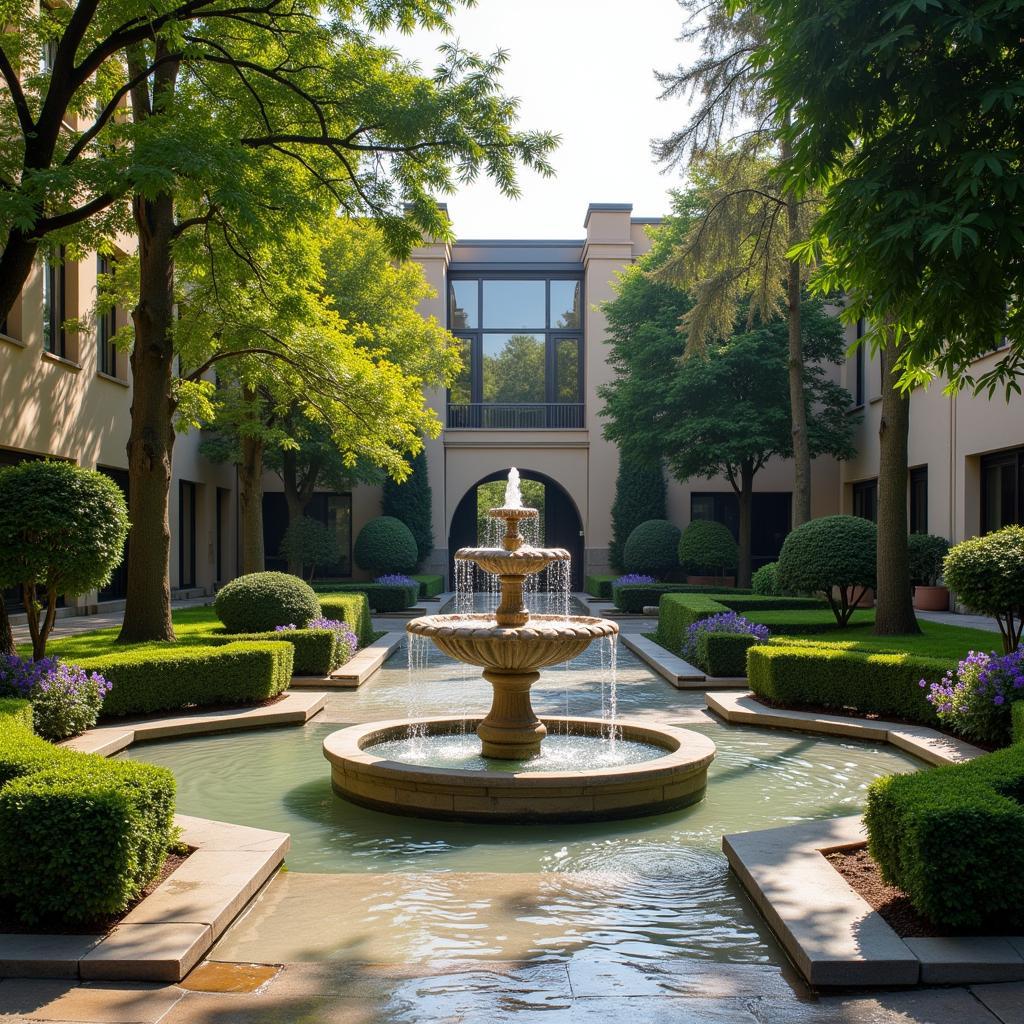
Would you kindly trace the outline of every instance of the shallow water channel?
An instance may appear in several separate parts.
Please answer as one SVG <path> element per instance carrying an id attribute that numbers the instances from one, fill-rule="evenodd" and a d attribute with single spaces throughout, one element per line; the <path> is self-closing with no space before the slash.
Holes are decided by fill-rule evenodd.
<path id="1" fill-rule="evenodd" d="M 718 747 L 704 800 L 672 814 L 625 821 L 557 826 L 459 824 L 392 816 L 359 808 L 335 796 L 320 745 L 326 735 L 345 724 L 420 714 L 459 714 L 487 710 L 490 687 L 471 670 L 433 651 L 411 685 L 402 649 L 360 690 L 332 692 L 325 712 L 306 725 L 139 745 L 123 756 L 169 766 L 178 779 L 178 809 L 185 813 L 288 832 L 293 836 L 282 885 L 301 895 L 304 873 L 349 874 L 351 899 L 382 913 L 380 928 L 391 929 L 395 957 L 508 954 L 495 927 L 530 932 L 515 945 L 519 955 L 551 955 L 573 951 L 653 958 L 682 955 L 738 962 L 777 960 L 779 955 L 754 908 L 728 870 L 720 845 L 724 834 L 858 812 L 868 783 L 878 775 L 914 770 L 920 762 L 889 747 L 774 730 L 724 725 L 703 712 L 702 694 L 676 691 L 620 646 L 617 702 L 619 716 L 678 724 L 710 736 Z M 596 647 L 567 666 L 545 671 L 533 692 L 539 713 L 599 715 L 610 699 L 600 680 L 606 654 Z M 275 930 L 303 930 L 302 913 L 313 915 L 305 930 L 319 929 L 329 892 L 345 893 L 345 882 L 309 879 L 306 901 L 269 901 L 248 920 L 264 937 Z M 346 940 L 340 931 L 319 941 L 310 938 L 305 959 L 334 956 Z M 252 958 L 269 951 L 258 945 L 240 950 Z M 350 877 L 380 874 L 378 881 Z"/>

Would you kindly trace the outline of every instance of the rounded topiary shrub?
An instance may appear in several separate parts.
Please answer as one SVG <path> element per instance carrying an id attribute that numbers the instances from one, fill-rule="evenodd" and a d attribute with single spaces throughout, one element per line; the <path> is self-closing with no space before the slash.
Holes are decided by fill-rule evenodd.
<path id="1" fill-rule="evenodd" d="M 836 515 L 811 520 L 792 531 L 784 542 L 778 563 L 779 586 L 785 591 L 823 593 L 841 626 L 847 623 L 864 591 L 875 586 L 877 533 L 875 524 L 864 518 L 845 515 Z"/>
<path id="2" fill-rule="evenodd" d="M 682 533 L 677 550 L 679 563 L 686 572 L 701 574 L 723 574 L 726 570 L 736 568 L 738 561 L 738 546 L 729 528 L 720 522 L 709 520 L 693 520 Z"/>
<path id="3" fill-rule="evenodd" d="M 628 537 L 623 550 L 623 560 L 625 569 L 632 574 L 645 574 L 657 577 L 663 577 L 677 567 L 677 551 L 680 535 L 680 529 L 666 520 L 654 519 L 642 523 L 635 527 Z"/>
<path id="4" fill-rule="evenodd" d="M 754 594 L 766 596 L 781 596 L 778 573 L 778 562 L 772 562 L 761 567 L 753 573 L 751 581 L 751 588 Z"/>
<path id="5" fill-rule="evenodd" d="M 417 542 L 409 528 L 399 519 L 389 516 L 382 516 L 372 520 L 365 525 L 357 536 L 354 547 L 354 558 L 357 565 L 365 570 L 377 573 L 409 573 L 415 571 L 419 557 Z"/>
<path id="6" fill-rule="evenodd" d="M 291 574 L 276 572 L 258 572 L 239 577 L 222 587 L 215 598 L 214 610 L 229 633 L 254 633 L 272 631 L 278 626 L 293 624 L 304 629 L 309 621 L 320 616 L 320 607 L 316 595 L 307 582 Z"/>
<path id="7" fill-rule="evenodd" d="M 913 581 L 928 586 L 936 586 L 943 573 L 943 563 L 950 546 L 948 541 L 941 536 L 926 534 L 911 534 L 908 539 L 908 549 L 911 577 Z"/>
<path id="8" fill-rule="evenodd" d="M 1004 651 L 1008 653 L 1018 648 L 1024 623 L 1024 526 L 1012 525 L 982 536 L 972 538 L 951 547 L 943 563 L 944 584 L 953 591 L 961 602 L 973 611 L 995 617 L 1002 633 Z"/>

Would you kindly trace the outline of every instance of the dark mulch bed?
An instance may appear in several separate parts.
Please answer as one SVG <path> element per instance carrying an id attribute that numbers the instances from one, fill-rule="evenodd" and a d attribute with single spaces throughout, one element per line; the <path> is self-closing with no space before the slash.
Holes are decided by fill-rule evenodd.
<path id="1" fill-rule="evenodd" d="M 161 871 L 146 887 L 137 899 L 122 912 L 115 915 L 108 915 L 89 922 L 78 923 L 71 925 L 61 922 L 40 922 L 30 925 L 21 924 L 13 915 L 9 908 L 0 903 L 0 933 L 35 934 L 106 935 L 135 907 L 148 896 L 181 865 L 193 851 L 189 849 L 186 853 L 169 853 Z"/>

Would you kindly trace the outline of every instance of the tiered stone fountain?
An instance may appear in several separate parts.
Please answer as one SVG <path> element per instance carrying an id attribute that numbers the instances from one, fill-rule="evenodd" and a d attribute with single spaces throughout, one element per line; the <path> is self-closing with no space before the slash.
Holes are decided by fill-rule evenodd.
<path id="1" fill-rule="evenodd" d="M 585 616 L 534 615 L 524 606 L 524 580 L 555 562 L 570 560 L 566 549 L 526 546 L 519 530 L 522 521 L 538 517 L 538 510 L 521 505 L 517 472 L 511 470 L 504 506 L 490 510 L 490 516 L 506 523 L 501 548 L 460 548 L 455 559 L 472 562 L 499 579 L 501 599 L 495 613 L 425 616 L 408 622 L 408 633 L 428 638 L 443 652 L 457 661 L 480 666 L 494 693 L 490 710 L 485 718 L 432 718 L 376 723 L 339 730 L 324 740 L 324 754 L 332 765 L 332 783 L 337 793 L 359 804 L 402 814 L 472 820 L 587 820 L 657 813 L 690 804 L 703 796 L 708 766 L 715 754 L 714 744 L 701 734 L 672 727 L 600 719 L 553 717 L 541 720 L 533 710 L 530 692 L 542 669 L 577 658 L 594 640 L 616 636 L 619 626 L 610 620 Z M 386 756 L 373 752 L 413 733 L 423 738 L 412 749 L 430 748 L 432 737 L 448 737 L 474 727 L 480 742 L 480 755 L 495 762 L 493 769 L 439 767 Z M 567 771 L 530 770 L 530 761 L 538 756 L 549 730 L 587 739 L 581 749 L 601 750 L 600 764 L 612 762 L 617 741 L 633 751 L 633 762 L 587 769 L 585 751 L 579 769 Z M 635 761 L 637 743 L 650 747 L 649 756 Z M 510 770 L 510 762 L 522 762 L 519 770 Z"/>

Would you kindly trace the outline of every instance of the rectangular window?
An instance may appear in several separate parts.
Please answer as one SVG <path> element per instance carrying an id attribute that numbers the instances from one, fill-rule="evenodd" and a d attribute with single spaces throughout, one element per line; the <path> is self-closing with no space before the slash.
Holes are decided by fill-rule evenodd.
<path id="1" fill-rule="evenodd" d="M 50 256 L 43 259 L 43 338 L 45 350 L 62 358 L 66 357 L 66 333 L 62 324 L 66 318 L 66 305 L 64 262 L 64 248 L 61 246 L 56 263 Z"/>
<path id="2" fill-rule="evenodd" d="M 179 481 L 179 589 L 194 588 L 196 581 L 196 484 L 188 481 Z"/>
<path id="3" fill-rule="evenodd" d="M 226 571 L 230 563 L 230 553 L 227 549 L 228 539 L 231 533 L 230 528 L 231 506 L 231 490 L 217 486 L 216 493 L 216 552 L 216 580 L 220 582 L 226 580 Z"/>
<path id="4" fill-rule="evenodd" d="M 854 397 L 855 406 L 859 408 L 865 404 L 866 371 L 866 343 L 858 344 L 854 354 L 855 364 Z M 859 318 L 856 325 L 856 336 L 858 340 L 863 338 L 866 332 L 866 322 L 864 318 Z"/>
<path id="5" fill-rule="evenodd" d="M 523 279 L 476 277 L 449 281 L 449 328 L 457 332 L 463 343 L 464 370 L 449 389 L 447 423 L 450 428 L 524 429 L 533 428 L 580 428 L 583 424 L 582 377 L 583 373 L 582 282 L 579 278 Z"/>
<path id="6" fill-rule="evenodd" d="M 857 483 L 853 484 L 853 515 L 877 522 L 877 479 Z"/>
<path id="7" fill-rule="evenodd" d="M 117 377 L 117 349 L 113 340 L 117 329 L 117 310 L 115 305 L 105 311 L 98 314 L 97 334 L 98 348 L 98 365 L 100 372 L 112 377 Z M 113 261 L 108 257 L 100 255 L 97 261 L 97 272 L 99 276 L 110 276 L 113 272 Z"/>
<path id="8" fill-rule="evenodd" d="M 928 533 L 928 470 L 926 466 L 910 469 L 910 532 L 924 534 Z"/>
<path id="9" fill-rule="evenodd" d="M 985 456 L 981 460 L 981 514 L 982 533 L 986 533 L 1008 525 L 1024 524 L 1024 448 L 1020 448 Z"/>
<path id="10" fill-rule="evenodd" d="M 109 601 L 125 599 L 127 587 L 128 540 L 126 539 L 121 563 L 114 572 L 110 581 L 106 587 L 99 590 L 98 597 L 100 601 Z M 127 501 L 128 500 L 129 476 L 127 469 L 97 466 L 98 471 L 111 479 L 118 485 Z"/>
<path id="11" fill-rule="evenodd" d="M 752 564 L 755 569 L 777 559 L 783 543 L 791 525 L 791 492 L 755 492 L 752 497 L 752 525 L 751 530 Z M 690 520 L 711 520 L 723 523 L 738 537 L 739 517 L 738 499 L 734 491 L 720 492 L 692 492 L 690 500 Z"/>

